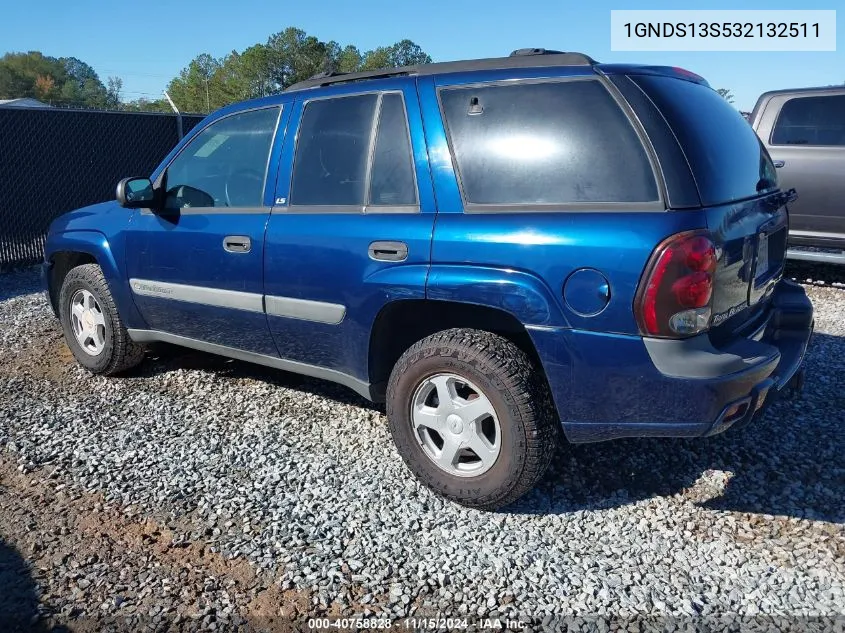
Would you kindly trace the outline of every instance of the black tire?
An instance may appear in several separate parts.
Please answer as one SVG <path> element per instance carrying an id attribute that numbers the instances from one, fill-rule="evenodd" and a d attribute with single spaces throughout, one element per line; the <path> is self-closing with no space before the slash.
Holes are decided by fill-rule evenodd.
<path id="1" fill-rule="evenodd" d="M 59 314 L 66 342 L 77 361 L 92 374 L 114 375 L 132 368 L 141 362 L 144 356 L 144 348 L 131 340 L 119 314 L 101 269 L 97 264 L 84 264 L 69 270 L 61 287 L 59 302 Z M 99 353 L 93 354 L 85 351 L 75 337 L 71 320 L 71 302 L 74 296 L 80 290 L 86 290 L 91 293 L 102 311 L 104 318 L 105 344 Z"/>
<path id="2" fill-rule="evenodd" d="M 469 329 L 451 329 L 436 333 L 416 343 L 401 356 L 392 370 L 387 389 L 386 404 L 390 431 L 399 452 L 406 464 L 421 482 L 439 495 L 465 506 L 494 510 L 510 504 L 532 489 L 547 469 L 558 443 L 558 422 L 544 377 L 522 350 L 505 338 L 488 332 Z M 493 466 L 481 475 L 470 477 L 453 475 L 437 466 L 425 452 L 416 437 L 411 412 L 414 393 L 426 378 L 442 372 L 453 373 L 468 379 L 480 388 L 493 406 L 501 428 L 501 449 Z"/>

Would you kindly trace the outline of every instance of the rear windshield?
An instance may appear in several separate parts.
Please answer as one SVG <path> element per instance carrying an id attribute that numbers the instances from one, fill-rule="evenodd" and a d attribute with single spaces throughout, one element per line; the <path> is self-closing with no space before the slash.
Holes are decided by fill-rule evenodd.
<path id="1" fill-rule="evenodd" d="M 669 77 L 641 75 L 631 77 L 650 97 L 663 114 L 676 136 L 687 158 L 697 183 L 703 204 L 709 206 L 753 197 L 777 188 L 776 172 L 768 153 L 752 128 L 739 112 L 729 104 L 714 90 L 704 85 Z"/>

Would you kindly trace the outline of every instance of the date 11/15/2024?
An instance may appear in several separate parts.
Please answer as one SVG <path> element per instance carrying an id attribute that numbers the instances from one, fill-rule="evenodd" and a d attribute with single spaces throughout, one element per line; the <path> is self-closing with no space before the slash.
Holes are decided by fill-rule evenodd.
<path id="1" fill-rule="evenodd" d="M 395 619 L 374 617 L 370 618 L 310 618 L 307 623 L 310 631 L 351 631 L 360 630 L 405 631 L 440 630 L 459 630 L 471 628 L 475 630 L 488 631 L 505 630 L 516 631 L 524 629 L 528 624 L 516 619 L 492 617 L 481 618 L 476 621 L 472 621 L 464 617 L 455 618 L 438 616 L 439 617 L 411 617 Z"/>

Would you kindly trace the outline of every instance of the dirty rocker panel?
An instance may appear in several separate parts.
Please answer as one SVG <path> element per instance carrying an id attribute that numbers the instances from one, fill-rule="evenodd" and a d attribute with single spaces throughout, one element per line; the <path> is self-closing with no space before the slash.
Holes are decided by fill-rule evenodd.
<path id="1" fill-rule="evenodd" d="M 244 361 L 259 364 L 270 367 L 333 382 L 346 386 L 368 400 L 373 399 L 369 383 L 362 381 L 347 374 L 337 371 L 303 363 L 257 353 L 154 330 L 128 329 L 130 339 L 137 343 L 164 342 Z"/>

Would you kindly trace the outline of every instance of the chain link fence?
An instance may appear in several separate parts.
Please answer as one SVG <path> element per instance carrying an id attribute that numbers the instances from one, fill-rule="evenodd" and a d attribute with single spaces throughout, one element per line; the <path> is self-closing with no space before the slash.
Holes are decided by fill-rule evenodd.
<path id="1" fill-rule="evenodd" d="M 126 176 L 148 176 L 179 140 L 176 115 L 162 114 L 70 110 L 46 108 L 0 108 L 0 271 L 42 261 L 45 234 L 51 221 L 65 212 L 87 205 L 113 199 L 116 183 Z M 182 115 L 183 130 L 186 135 L 204 117 Z"/>

